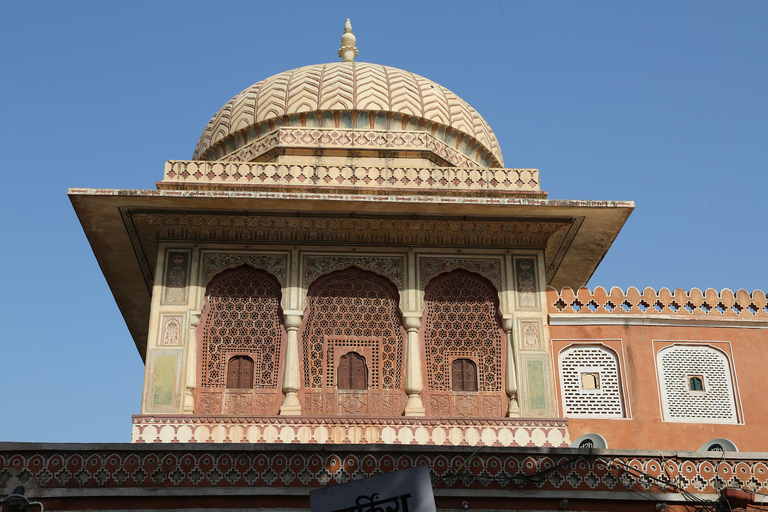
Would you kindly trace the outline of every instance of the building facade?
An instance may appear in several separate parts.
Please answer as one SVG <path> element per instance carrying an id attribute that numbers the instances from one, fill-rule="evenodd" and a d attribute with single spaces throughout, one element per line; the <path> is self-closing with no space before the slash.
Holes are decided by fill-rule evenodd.
<path id="1" fill-rule="evenodd" d="M 156 190 L 69 189 L 70 198 L 146 365 L 142 406 L 133 419 L 132 446 L 7 446 L 0 457 L 2 486 L 27 482 L 59 508 L 307 508 L 310 489 L 425 463 L 431 467 L 439 508 L 464 509 L 461 496 L 472 496 L 474 509 L 568 509 L 646 508 L 648 496 L 664 506 L 715 505 L 719 492 L 730 485 L 758 492 L 768 486 L 768 467 L 758 453 L 740 460 L 734 451 L 768 452 L 768 444 L 756 432 L 768 412 L 762 399 L 768 389 L 760 374 L 768 321 L 765 293 L 584 288 L 633 209 L 632 202 L 551 200 L 541 188 L 538 169 L 506 168 L 495 134 L 479 113 L 452 92 L 426 78 L 388 66 L 356 62 L 355 38 L 347 21 L 337 63 L 301 67 L 257 82 L 224 105 L 204 129 L 191 161 L 169 161 Z M 76 498 L 62 490 L 71 485 L 88 492 Z"/>

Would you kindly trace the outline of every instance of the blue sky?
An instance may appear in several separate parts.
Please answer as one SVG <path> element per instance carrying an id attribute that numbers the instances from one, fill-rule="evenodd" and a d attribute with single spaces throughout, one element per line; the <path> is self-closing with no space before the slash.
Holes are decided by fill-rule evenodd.
<path id="1" fill-rule="evenodd" d="M 498 136 L 507 167 L 537 167 L 550 198 L 634 200 L 637 207 L 589 286 L 766 289 L 766 196 L 768 181 L 768 1 L 614 1 L 346 2 L 94 2 L 3 2 L 0 41 L 0 135 L 5 142 L 0 167 L 3 179 L 0 219 L 3 228 L 2 367 L 0 374 L 0 441 L 108 442 L 130 440 L 130 415 L 139 412 L 144 367 L 65 194 L 68 187 L 151 189 L 162 176 L 164 160 L 189 158 L 209 118 L 236 93 L 259 80 L 290 68 L 335 60 L 345 17 L 351 18 L 360 51 L 359 60 L 402 68 L 432 79 L 459 94 L 483 115 Z"/>

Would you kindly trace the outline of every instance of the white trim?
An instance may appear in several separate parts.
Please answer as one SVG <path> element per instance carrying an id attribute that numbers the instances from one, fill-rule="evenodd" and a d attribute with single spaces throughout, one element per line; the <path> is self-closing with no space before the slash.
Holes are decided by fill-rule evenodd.
<path id="1" fill-rule="evenodd" d="M 585 314 L 559 313 L 549 313 L 549 322 L 551 326 L 588 325 L 612 325 L 629 326 L 633 325 L 648 326 L 670 326 L 668 325 L 695 327 L 768 329 L 768 321 L 762 320 L 754 320 L 748 317 L 740 318 L 711 320 L 706 318 L 685 318 L 669 315 L 646 315 Z"/>

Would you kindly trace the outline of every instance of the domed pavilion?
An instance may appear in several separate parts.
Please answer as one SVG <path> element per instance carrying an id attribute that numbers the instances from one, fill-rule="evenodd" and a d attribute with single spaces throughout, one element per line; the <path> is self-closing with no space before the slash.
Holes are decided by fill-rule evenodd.
<path id="1" fill-rule="evenodd" d="M 448 89 L 422 76 L 389 66 L 358 62 L 355 37 L 347 20 L 338 62 L 301 67 L 261 80 L 228 101 L 206 125 L 189 161 L 168 161 L 156 190 L 70 189 L 70 198 L 147 368 L 141 412 L 134 417 L 133 442 L 376 443 L 490 446 L 569 446 L 568 423 L 558 413 L 548 320 L 547 286 L 578 288 L 586 284 L 634 207 L 632 202 L 548 200 L 537 169 L 506 168 L 497 137 L 478 111 Z"/>

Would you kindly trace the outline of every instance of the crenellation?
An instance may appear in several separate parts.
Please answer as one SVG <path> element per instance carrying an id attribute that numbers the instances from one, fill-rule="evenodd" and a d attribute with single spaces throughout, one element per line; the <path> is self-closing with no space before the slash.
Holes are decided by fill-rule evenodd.
<path id="1" fill-rule="evenodd" d="M 762 290 L 754 290 L 751 294 L 742 288 L 734 292 L 726 288 L 718 292 L 710 287 L 703 292 L 697 288 L 692 288 L 689 292 L 679 287 L 672 292 L 667 288 L 661 288 L 658 292 L 651 288 L 646 288 L 641 292 L 635 287 L 628 288 L 626 292 L 615 286 L 609 292 L 599 286 L 592 291 L 583 286 L 574 292 L 571 288 L 564 288 L 559 291 L 551 287 L 547 287 L 547 299 L 550 314 L 578 314 L 582 315 L 597 314 L 628 315 L 666 315 L 687 316 L 699 318 L 732 318 L 742 320 L 768 320 L 768 300 Z"/>

